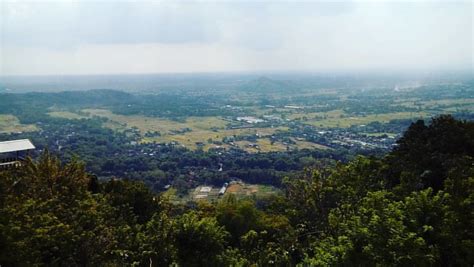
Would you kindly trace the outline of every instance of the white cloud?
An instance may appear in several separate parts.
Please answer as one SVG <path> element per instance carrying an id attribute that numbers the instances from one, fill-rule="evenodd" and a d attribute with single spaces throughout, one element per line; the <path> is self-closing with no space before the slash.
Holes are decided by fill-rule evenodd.
<path id="1" fill-rule="evenodd" d="M 165 2 L 112 2 L 10 3 L 0 2 L 0 74 L 64 74 L 234 71 L 279 70 L 300 70 L 309 71 L 373 69 L 429 69 L 472 68 L 473 43 L 472 16 L 472 2 L 382 2 L 362 1 L 338 3 L 322 2 L 258 2 Z"/>

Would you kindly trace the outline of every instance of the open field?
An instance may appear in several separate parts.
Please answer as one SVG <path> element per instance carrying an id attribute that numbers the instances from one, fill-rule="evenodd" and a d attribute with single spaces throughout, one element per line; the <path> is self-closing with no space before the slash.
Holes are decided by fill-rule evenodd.
<path id="1" fill-rule="evenodd" d="M 183 145 L 191 149 L 195 149 L 198 142 L 202 143 L 202 147 L 205 151 L 212 147 L 215 147 L 216 145 L 207 143 L 210 138 L 215 141 L 221 141 L 224 137 L 228 137 L 236 135 L 253 135 L 257 134 L 261 136 L 269 136 L 278 130 L 283 130 L 287 129 L 286 127 L 274 128 L 258 128 L 236 129 L 222 129 L 215 131 L 209 130 L 205 130 L 193 128 L 192 124 L 187 126 L 192 131 L 181 134 L 173 134 L 165 133 L 158 137 L 147 137 L 143 138 L 143 142 L 178 142 Z M 227 147 L 229 146 L 223 143 L 222 147 Z M 267 140 L 265 139 L 258 139 L 261 140 Z"/>
<path id="2" fill-rule="evenodd" d="M 228 122 L 220 117 L 188 117 L 185 122 L 181 122 L 165 119 L 152 117 L 138 116 L 127 116 L 115 114 L 108 110 L 98 109 L 86 109 L 82 111 L 90 116 L 98 116 L 107 118 L 110 120 L 104 124 L 108 127 L 117 130 L 122 130 L 129 128 L 136 127 L 143 136 L 148 132 L 159 132 L 161 136 L 151 137 L 143 137 L 142 142 L 177 142 L 191 149 L 197 149 L 196 143 L 202 143 L 202 149 L 207 150 L 215 145 L 207 143 L 209 139 L 216 141 L 220 141 L 225 137 L 240 135 L 249 135 L 270 136 L 277 131 L 287 131 L 288 127 L 262 128 L 252 128 L 230 129 L 225 129 Z M 266 149 L 270 147 L 265 146 L 265 151 L 281 151 L 282 147 L 274 145 L 272 149 Z M 190 128 L 190 131 L 179 132 L 186 128 Z M 228 147 L 226 144 L 221 146 Z"/>
<path id="3" fill-rule="evenodd" d="M 249 184 L 238 182 L 236 182 L 232 184 L 227 188 L 226 194 L 233 194 L 238 198 L 242 198 L 256 196 L 257 198 L 261 197 L 265 197 L 271 195 L 280 193 L 280 190 L 272 186 L 263 185 Z"/>
<path id="4" fill-rule="evenodd" d="M 388 113 L 372 115 L 352 117 L 333 118 L 318 120 L 309 120 L 305 123 L 319 127 L 332 128 L 345 128 L 349 127 L 353 125 L 365 125 L 371 122 L 377 121 L 383 123 L 388 122 L 395 119 L 411 119 L 424 118 L 428 116 L 428 114 L 424 112 L 397 112 L 393 113 Z"/>
<path id="5" fill-rule="evenodd" d="M 186 119 L 186 122 L 180 122 L 153 117 L 148 117 L 136 115 L 127 116 L 123 115 L 115 114 L 108 110 L 100 109 L 86 109 L 82 111 L 92 116 L 98 116 L 107 118 L 110 120 L 117 122 L 130 128 L 135 127 L 139 129 L 142 133 L 146 133 L 148 131 L 157 131 L 165 133 L 171 131 L 176 131 L 185 128 L 190 128 L 198 130 L 207 130 L 209 131 L 213 128 L 224 128 L 228 122 L 218 117 L 190 117 Z"/>
<path id="6" fill-rule="evenodd" d="M 328 119 L 338 119 L 344 116 L 345 114 L 343 110 L 336 109 L 338 110 L 333 110 L 326 112 L 305 112 L 303 111 L 297 112 L 287 115 L 287 118 L 292 119 L 300 119 L 307 118 L 308 120 L 321 118 Z"/>
<path id="7" fill-rule="evenodd" d="M 83 111 L 93 116 L 107 117 L 109 120 L 105 125 L 110 128 L 117 130 L 122 130 L 129 128 L 136 127 L 143 136 L 148 132 L 159 132 L 161 136 L 153 137 L 144 137 L 142 142 L 170 142 L 174 141 L 192 149 L 196 149 L 196 143 L 200 142 L 204 144 L 204 149 L 211 147 L 207 143 L 208 139 L 220 140 L 223 136 L 218 132 L 226 127 L 227 121 L 217 117 L 188 117 L 185 122 L 179 122 L 160 118 L 140 116 L 127 116 L 115 114 L 107 110 L 91 109 L 87 109 Z M 189 127 L 190 131 L 181 132 Z"/>
<path id="8" fill-rule="evenodd" d="M 229 122 L 219 117 L 188 117 L 185 122 L 181 122 L 160 118 L 135 115 L 129 116 L 115 114 L 108 110 L 100 109 L 86 109 L 82 111 L 90 116 L 98 116 L 108 118 L 109 122 L 105 126 L 118 130 L 122 130 L 134 127 L 138 128 L 143 135 L 148 131 L 152 132 L 156 131 L 161 133 L 160 137 L 143 139 L 146 141 L 165 141 L 163 142 L 174 141 L 179 142 L 186 146 L 195 146 L 196 141 L 205 143 L 208 139 L 219 140 L 226 136 L 241 135 L 252 135 L 257 134 L 261 136 L 269 136 L 278 131 L 287 131 L 288 127 L 263 128 L 224 129 Z M 334 110 L 326 112 L 318 112 L 306 113 L 303 111 L 295 112 L 286 116 L 291 120 L 306 118 L 305 123 L 316 126 L 329 128 L 338 127 L 346 128 L 354 125 L 367 124 L 374 121 L 385 122 L 395 119 L 422 118 L 427 116 L 428 114 L 424 112 L 400 112 L 361 116 L 345 117 L 344 111 L 340 110 Z M 75 113 L 62 111 L 57 111 L 48 113 L 52 116 L 73 119 L 79 119 L 85 117 Z M 173 131 L 179 131 L 186 128 L 192 129 L 190 132 L 179 134 L 173 133 Z M 468 98 L 465 104 L 469 103 Z"/>
<path id="9" fill-rule="evenodd" d="M 85 116 L 83 116 L 76 113 L 65 111 L 51 111 L 53 112 L 48 112 L 47 114 L 53 117 L 63 118 L 68 119 L 79 119 L 88 118 Z"/>
<path id="10" fill-rule="evenodd" d="M 220 187 L 206 186 L 199 186 L 192 190 L 190 194 L 190 198 L 195 201 L 215 201 L 219 198 L 219 194 Z"/>
<path id="11" fill-rule="evenodd" d="M 190 190 L 186 195 L 182 196 L 178 196 L 176 188 L 170 187 L 167 191 L 163 192 L 163 196 L 167 198 L 174 203 L 185 203 L 189 201 L 204 201 L 215 202 L 220 200 L 223 196 L 219 196 L 219 191 L 222 187 L 210 186 L 206 185 L 202 185 Z M 258 198 L 266 197 L 272 195 L 281 193 L 280 189 L 267 185 L 249 184 L 241 182 L 232 182 L 227 188 L 225 195 L 232 194 L 239 198 L 257 197 Z"/>
<path id="12" fill-rule="evenodd" d="M 210 186 L 199 186 L 195 188 L 190 190 L 189 190 L 187 194 L 179 195 L 176 188 L 172 187 L 162 193 L 162 196 L 168 199 L 173 203 L 178 204 L 183 204 L 190 201 L 217 201 L 218 197 L 218 193 L 220 188 Z M 201 191 L 202 188 L 206 188 L 208 187 L 211 189 L 210 191 L 202 192 Z"/>
<path id="13" fill-rule="evenodd" d="M 333 149 L 327 146 L 310 142 L 306 141 L 295 140 L 296 144 L 295 146 L 299 149 L 315 149 L 324 150 Z"/>
<path id="14" fill-rule="evenodd" d="M 269 138 L 259 138 L 255 143 L 247 141 L 238 141 L 234 143 L 244 150 L 250 153 L 263 152 L 284 151 L 298 149 L 313 149 L 326 150 L 331 148 L 326 146 L 306 141 L 294 140 L 295 144 L 286 144 L 279 142 L 274 142 L 273 145 Z M 253 146 L 254 144 L 259 146 L 257 147 Z"/>
<path id="15" fill-rule="evenodd" d="M 309 122 L 310 125 L 325 127 L 348 127 L 352 125 L 356 125 L 360 122 L 364 124 L 369 123 L 373 121 L 386 122 L 392 119 L 402 119 L 426 117 L 430 115 L 426 112 L 399 112 L 373 115 L 369 115 L 364 117 L 360 116 L 349 116 L 342 110 L 334 110 L 326 112 L 306 112 L 303 110 L 292 110 L 291 113 L 286 115 L 286 118 L 293 120 L 304 119 Z M 420 108 L 426 111 L 441 110 L 448 113 L 460 111 L 474 111 L 474 98 L 452 99 L 447 99 L 424 101 L 417 98 L 409 98 L 407 99 L 399 99 L 395 100 L 395 106 L 403 106 L 409 108 Z"/>
<path id="16" fill-rule="evenodd" d="M 142 137 L 141 143 L 154 142 L 176 142 L 190 149 L 196 149 L 200 148 L 206 151 L 214 147 L 230 148 L 228 144 L 216 145 L 212 141 L 221 141 L 225 137 L 248 135 L 251 136 L 255 135 L 259 136 L 256 142 L 242 141 L 234 142 L 238 147 L 250 153 L 293 150 L 306 148 L 326 150 L 330 147 L 301 140 L 293 140 L 297 144 L 286 144 L 279 142 L 272 143 L 270 137 L 278 131 L 288 131 L 288 127 L 281 126 L 279 127 L 226 129 L 229 122 L 221 117 L 190 117 L 183 121 L 177 121 L 161 118 L 136 115 L 129 116 L 116 114 L 104 109 L 84 109 L 81 114 L 62 111 L 56 111 L 48 113 L 52 116 L 74 119 L 83 118 L 85 113 L 90 117 L 96 116 L 108 118 L 105 126 L 115 130 L 123 130 L 133 128 L 138 129 Z M 302 110 L 296 110 L 286 116 L 292 120 L 305 118 L 303 123 L 318 127 L 333 128 L 345 128 L 355 125 L 361 125 L 376 121 L 381 122 L 387 122 L 394 119 L 423 118 L 428 113 L 420 112 L 401 112 L 362 116 L 347 116 L 343 110 L 334 110 L 326 112 L 318 112 L 306 113 Z M 157 136 L 145 136 L 148 132 L 152 133 L 159 132 Z"/>
<path id="17" fill-rule="evenodd" d="M 29 125 L 21 124 L 18 119 L 18 118 L 12 115 L 8 115 L 0 114 L 0 133 L 12 133 L 25 132 L 29 132 L 38 130 L 38 128 L 34 125 Z"/>
<path id="18" fill-rule="evenodd" d="M 280 151 L 285 151 L 287 150 L 286 145 L 283 144 L 279 142 L 276 142 L 272 144 L 271 143 L 270 139 L 266 138 L 267 139 L 258 139 L 257 143 L 259 146 L 261 152 Z"/>
<path id="19" fill-rule="evenodd" d="M 474 111 L 474 98 L 452 99 L 431 100 L 427 101 L 423 101 L 419 99 L 416 98 L 412 99 L 401 99 L 396 101 L 397 105 L 400 105 L 406 107 L 412 108 L 433 109 L 441 109 L 447 112 L 452 112 L 458 110 L 465 110 Z"/>
<path id="20" fill-rule="evenodd" d="M 279 142 L 274 142 L 276 143 L 271 144 L 271 141 L 267 138 L 261 138 L 256 141 L 257 142 L 253 142 L 242 140 L 244 141 L 236 141 L 235 144 L 242 149 L 250 153 L 262 152 L 281 151 L 286 151 L 286 145 L 283 144 Z M 257 147 L 253 146 L 255 145 L 259 146 Z"/>

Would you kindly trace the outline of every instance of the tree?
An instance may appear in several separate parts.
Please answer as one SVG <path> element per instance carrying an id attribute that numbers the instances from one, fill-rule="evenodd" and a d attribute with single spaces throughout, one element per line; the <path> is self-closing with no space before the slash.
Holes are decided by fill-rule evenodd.
<path id="1" fill-rule="evenodd" d="M 215 218 L 211 217 L 199 218 L 195 213 L 191 212 L 183 215 L 177 219 L 175 228 L 176 234 L 176 244 L 179 264 L 183 266 L 219 266 L 219 256 L 225 251 L 228 234 L 222 226 L 219 226 Z"/>
<path id="2" fill-rule="evenodd" d="M 160 214 L 156 213 L 146 224 L 144 232 L 140 234 L 141 245 L 139 249 L 142 257 L 142 262 L 146 263 L 149 262 L 150 266 L 170 266 L 172 263 L 177 261 L 177 252 L 175 244 L 175 238 L 174 221 L 165 214 Z"/>
<path id="3" fill-rule="evenodd" d="M 110 221 L 114 216 L 114 210 L 106 204 L 103 198 L 94 196 L 87 191 L 91 176 L 86 173 L 83 165 L 76 161 L 71 162 L 62 166 L 58 159 L 45 152 L 37 163 L 28 160 L 22 168 L 1 174 L 8 191 L 0 211 L 1 222 L 0 231 L 3 241 L 0 257 L 0 263 L 8 265 L 56 265 L 64 262 L 70 265 L 95 265 L 112 261 L 114 257 L 109 253 L 117 248 L 117 242 L 114 227 L 106 222 Z"/>
<path id="4" fill-rule="evenodd" d="M 259 211 L 255 207 L 254 203 L 248 200 L 237 200 L 235 196 L 231 194 L 224 197 L 218 205 L 216 211 L 216 216 L 219 223 L 224 226 L 227 231 L 232 235 L 232 239 L 234 244 L 238 244 L 239 241 L 242 235 L 246 233 L 250 230 L 256 230 L 260 229 L 259 219 L 260 215 Z"/>
<path id="5" fill-rule="evenodd" d="M 349 264 L 365 266 L 371 265 L 382 265 L 386 266 L 414 264 L 418 266 L 428 266 L 434 264 L 438 255 L 432 247 L 426 245 L 426 241 L 423 237 L 412 231 L 404 224 L 405 216 L 403 203 L 391 200 L 390 193 L 383 191 L 369 192 L 354 211 L 351 216 L 347 216 L 347 212 L 341 212 L 341 208 L 336 209 L 331 212 L 329 220 L 334 236 L 330 236 L 314 243 L 315 256 L 306 262 L 317 265 L 332 264 L 341 265 Z"/>

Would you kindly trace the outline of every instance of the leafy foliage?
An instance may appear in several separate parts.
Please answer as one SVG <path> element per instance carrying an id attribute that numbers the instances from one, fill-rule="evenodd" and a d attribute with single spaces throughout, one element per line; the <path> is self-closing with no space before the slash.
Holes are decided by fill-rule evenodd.
<path id="1" fill-rule="evenodd" d="M 53 265 L 88 266 L 291 266 L 299 265 L 318 266 L 348 265 L 353 266 L 394 266 L 405 265 L 428 266 L 471 266 L 474 262 L 474 206 L 473 123 L 455 120 L 448 116 L 441 116 L 427 126 L 422 122 L 415 122 L 399 142 L 399 146 L 383 158 L 359 157 L 347 164 L 340 163 L 333 167 L 306 170 L 302 175 L 285 179 L 283 185 L 286 194 L 266 199 L 238 199 L 232 195 L 227 195 L 216 204 L 202 202 L 189 206 L 172 205 L 164 196 L 152 192 L 142 183 L 121 179 L 101 181 L 86 171 L 84 164 L 75 159 L 65 164 L 46 151 L 36 162 L 30 159 L 20 168 L 0 172 L 0 264 L 7 266 L 48 266 Z"/>

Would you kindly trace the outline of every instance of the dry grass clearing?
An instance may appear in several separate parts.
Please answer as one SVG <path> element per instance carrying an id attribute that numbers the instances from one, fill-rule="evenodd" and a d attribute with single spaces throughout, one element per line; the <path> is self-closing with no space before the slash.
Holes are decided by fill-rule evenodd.
<path id="1" fill-rule="evenodd" d="M 410 108 L 419 107 L 425 109 L 433 109 L 441 107 L 444 111 L 451 112 L 458 110 L 465 110 L 463 109 L 471 110 L 474 105 L 474 98 L 454 99 L 431 100 L 427 101 L 423 101 L 414 97 L 413 99 L 403 99 L 395 101 L 399 105 L 406 107 L 412 107 Z"/>
<path id="2" fill-rule="evenodd" d="M 401 119 L 422 118 L 428 115 L 426 112 L 396 112 L 392 113 L 378 114 L 362 116 L 349 116 L 345 114 L 343 110 L 333 110 L 328 112 L 296 113 L 291 114 L 286 117 L 293 119 L 300 119 L 307 118 L 303 122 L 317 127 L 334 128 L 346 128 L 355 125 L 359 125 L 366 124 L 377 121 L 384 123 L 394 119 Z"/>
<path id="3" fill-rule="evenodd" d="M 0 133 L 12 133 L 25 132 L 29 132 L 38 130 L 38 128 L 34 125 L 29 125 L 21 124 L 18 119 L 18 118 L 12 115 L 10 115 L 0 114 Z"/>
<path id="4" fill-rule="evenodd" d="M 55 111 L 51 112 L 46 113 L 50 116 L 59 118 L 72 119 L 79 119 L 88 118 L 85 116 L 83 116 L 76 113 L 65 111 Z"/>
<path id="5" fill-rule="evenodd" d="M 181 122 L 160 118 L 135 115 L 128 116 L 115 114 L 108 110 L 98 109 L 86 109 L 82 111 L 92 116 L 96 116 L 105 117 L 112 121 L 116 122 L 123 126 L 128 128 L 135 127 L 139 129 L 142 133 L 146 133 L 148 131 L 158 131 L 164 133 L 171 131 L 175 131 L 187 128 L 198 130 L 204 130 L 209 131 L 213 128 L 221 129 L 225 127 L 228 122 L 218 117 L 188 117 L 185 122 Z"/>
<path id="6" fill-rule="evenodd" d="M 324 150 L 333 149 L 329 147 L 324 145 L 319 144 L 306 141 L 295 141 L 296 143 L 296 147 L 299 149 L 315 149 Z"/>
<path id="7" fill-rule="evenodd" d="M 250 153 L 263 152 L 283 151 L 298 149 L 313 149 L 326 150 L 331 148 L 326 146 L 310 142 L 304 141 L 294 140 L 296 144 L 284 144 L 280 142 L 274 142 L 273 145 L 269 138 L 260 138 L 254 143 L 247 141 L 238 141 L 234 143 L 244 150 Z M 258 148 L 251 145 L 253 144 L 258 145 Z"/>
<path id="8" fill-rule="evenodd" d="M 89 117 L 97 116 L 108 118 L 104 126 L 117 130 L 123 130 L 131 128 L 137 128 L 140 132 L 142 136 L 142 142 L 176 142 L 190 149 L 196 149 L 200 146 L 204 151 L 217 146 L 207 141 L 220 141 L 225 137 L 244 135 L 255 135 L 259 136 L 256 142 L 258 148 L 251 146 L 252 142 L 242 141 L 235 142 L 238 147 L 251 153 L 261 152 L 282 151 L 287 151 L 287 145 L 277 142 L 272 144 L 269 137 L 279 131 L 287 131 L 289 127 L 225 129 L 229 122 L 219 117 L 188 117 L 185 122 L 174 121 L 162 118 L 140 116 L 136 115 L 130 116 L 115 114 L 108 110 L 100 109 L 86 109 L 81 111 Z M 340 109 L 324 113 L 317 113 L 305 114 L 311 117 L 322 117 L 330 119 L 340 119 L 343 113 Z M 302 148 L 328 149 L 328 147 L 304 141 L 296 141 L 296 145 L 289 145 L 289 149 Z M 83 115 L 62 111 L 57 111 L 48 113 L 52 116 L 74 119 L 85 117 Z M 145 137 L 146 132 L 159 132 L 161 136 L 149 137 Z M 220 147 L 229 148 L 229 146 L 225 144 Z M 189 131 L 182 131 L 188 127 Z"/>
<path id="9" fill-rule="evenodd" d="M 272 144 L 270 140 L 271 139 L 264 138 L 266 139 L 258 139 L 257 145 L 258 143 L 261 152 L 281 151 L 285 151 L 287 150 L 287 146 L 279 142 L 275 142 Z"/>
<path id="10" fill-rule="evenodd" d="M 268 127 L 270 128 L 252 128 L 232 129 L 228 129 L 220 131 L 218 132 L 221 132 L 223 136 L 244 135 L 257 135 L 262 137 L 266 136 L 270 136 L 277 132 L 278 131 L 286 131 L 290 128 L 286 127 L 276 127 L 272 128 Z"/>
<path id="11" fill-rule="evenodd" d="M 263 197 L 268 196 L 273 194 L 277 194 L 280 192 L 276 187 L 264 185 L 248 184 L 240 182 L 237 182 L 230 185 L 229 186 L 226 191 L 226 194 L 233 194 L 238 198 L 250 197 L 252 196 Z"/>
<path id="12" fill-rule="evenodd" d="M 200 185 L 195 188 L 188 191 L 186 195 L 179 196 L 176 189 L 172 187 L 166 191 L 161 194 L 168 199 L 173 203 L 178 204 L 183 204 L 190 201 L 194 201 L 198 202 L 202 201 L 213 202 L 217 202 L 223 198 L 219 193 L 220 187 L 213 186 L 209 192 L 201 190 L 204 187 L 210 187 L 212 186 Z M 270 196 L 276 194 L 280 194 L 281 190 L 272 186 L 266 185 L 249 184 L 242 182 L 233 182 L 228 186 L 225 194 L 231 194 L 235 195 L 239 199 L 243 198 L 254 197 L 260 198 Z"/>
<path id="13" fill-rule="evenodd" d="M 309 113 L 304 112 L 300 112 L 287 115 L 287 118 L 292 119 L 300 119 L 307 118 L 308 120 L 321 118 L 328 119 L 337 119 L 343 117 L 345 114 L 343 110 L 330 110 L 332 111 L 324 112 L 307 112 Z"/>

